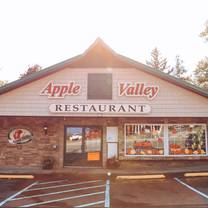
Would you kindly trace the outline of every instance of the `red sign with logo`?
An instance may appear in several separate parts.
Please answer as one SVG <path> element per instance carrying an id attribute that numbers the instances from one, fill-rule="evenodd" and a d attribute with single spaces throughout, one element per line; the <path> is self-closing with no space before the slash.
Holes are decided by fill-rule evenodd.
<path id="1" fill-rule="evenodd" d="M 32 140 L 33 136 L 33 135 L 28 129 L 20 128 L 13 128 L 15 129 L 11 129 L 8 135 L 8 140 L 10 144 L 21 144 L 26 143 Z"/>

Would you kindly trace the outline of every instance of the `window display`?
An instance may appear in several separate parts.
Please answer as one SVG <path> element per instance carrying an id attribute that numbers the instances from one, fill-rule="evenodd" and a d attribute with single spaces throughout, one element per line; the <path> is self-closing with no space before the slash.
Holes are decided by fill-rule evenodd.
<path id="1" fill-rule="evenodd" d="M 129 124 L 127 125 L 126 126 L 126 154 L 129 155 L 163 155 L 164 153 L 164 126 L 159 124 L 155 125 L 150 124 L 144 125 Z"/>
<path id="2" fill-rule="evenodd" d="M 201 155 L 206 154 L 206 148 L 205 129 L 205 125 L 189 125 L 180 125 L 176 124 L 178 125 L 169 125 L 168 127 L 169 147 L 169 154 L 172 155 Z"/>
<path id="3" fill-rule="evenodd" d="M 193 156 L 202 155 L 206 155 L 207 151 L 206 141 L 207 143 L 206 134 L 206 124 L 125 124 L 125 135 L 126 151 L 126 155 L 130 156 L 143 156 L 147 155 L 151 156 L 158 155 L 172 156 L 181 155 Z M 163 133 L 166 132 L 166 134 Z"/>

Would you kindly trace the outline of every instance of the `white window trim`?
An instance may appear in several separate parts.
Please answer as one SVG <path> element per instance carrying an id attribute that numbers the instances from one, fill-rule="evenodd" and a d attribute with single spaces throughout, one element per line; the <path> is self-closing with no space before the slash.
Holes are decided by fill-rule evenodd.
<path id="1" fill-rule="evenodd" d="M 204 157 L 208 156 L 208 152 L 207 131 L 207 125 L 204 123 L 170 123 L 166 124 L 162 123 L 125 123 L 124 126 L 124 156 L 127 157 Z M 164 154 L 162 155 L 131 155 L 127 154 L 126 150 L 127 144 L 126 145 L 127 140 L 126 133 L 126 126 L 129 125 L 160 125 L 164 126 Z M 204 126 L 205 130 L 205 134 L 206 150 L 206 154 L 198 154 L 200 155 L 190 154 L 189 155 L 187 154 L 173 155 L 169 154 L 169 143 L 168 130 L 168 126 L 172 126 L 170 125 L 199 125 Z"/>

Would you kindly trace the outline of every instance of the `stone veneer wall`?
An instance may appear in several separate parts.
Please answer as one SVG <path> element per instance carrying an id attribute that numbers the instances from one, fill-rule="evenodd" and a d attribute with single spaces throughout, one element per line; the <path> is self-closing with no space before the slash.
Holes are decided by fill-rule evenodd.
<path id="1" fill-rule="evenodd" d="M 119 117 L 121 118 L 85 117 L 6 117 L 0 117 L 0 167 L 13 167 L 17 168 L 20 167 L 41 168 L 43 159 L 48 156 L 51 156 L 55 158 L 55 169 L 63 167 L 64 141 L 64 127 L 68 125 L 81 126 L 103 126 L 103 143 L 102 147 L 103 153 L 103 166 L 105 166 L 107 155 L 106 132 L 106 126 L 118 126 L 119 130 L 119 159 L 124 160 L 161 160 L 161 159 L 165 160 L 192 159 L 208 159 L 208 157 L 146 157 L 125 157 L 124 152 L 124 124 L 127 123 L 198 123 L 206 123 L 208 126 L 208 118 L 125 118 Z M 8 139 L 8 133 L 10 129 L 17 127 L 28 128 L 34 133 L 34 139 L 27 143 L 19 145 L 15 145 L 9 144 Z M 44 124 L 47 124 L 48 128 L 48 132 L 45 136 L 43 129 Z M 58 149 L 53 149 L 54 144 L 58 145 Z"/>
<path id="2" fill-rule="evenodd" d="M 54 157 L 55 161 L 55 169 L 63 167 L 64 143 L 64 127 L 68 125 L 77 126 L 103 126 L 103 142 L 102 146 L 103 154 L 103 165 L 106 161 L 107 147 L 105 137 L 106 139 L 106 125 L 117 125 L 116 118 L 112 119 L 104 118 L 90 118 L 58 117 L 8 117 L 0 117 L 0 167 L 14 167 L 16 168 L 20 167 L 41 168 L 43 159 L 48 156 Z M 34 135 L 34 139 L 28 143 L 15 145 L 9 144 L 8 139 L 8 133 L 10 129 L 15 127 L 26 128 L 30 130 Z M 46 123 L 48 127 L 48 131 L 47 135 L 44 134 L 43 127 Z M 58 149 L 53 149 L 53 144 L 58 145 Z"/>

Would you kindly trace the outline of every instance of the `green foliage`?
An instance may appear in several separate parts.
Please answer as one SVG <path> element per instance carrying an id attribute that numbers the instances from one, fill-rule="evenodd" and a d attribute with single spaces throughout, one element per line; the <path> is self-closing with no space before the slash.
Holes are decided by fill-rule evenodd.
<path id="1" fill-rule="evenodd" d="M 0 87 L 8 83 L 8 81 L 4 80 L 0 80 Z"/>
<path id="2" fill-rule="evenodd" d="M 172 67 L 172 69 L 168 71 L 168 75 L 169 74 L 178 78 L 184 79 L 185 81 L 184 76 L 185 78 L 185 74 L 187 71 L 183 65 L 183 61 L 178 54 L 175 59 L 175 65 L 176 66 Z M 190 77 L 189 78 L 190 80 Z"/>
<path id="3" fill-rule="evenodd" d="M 163 58 L 160 53 L 157 47 L 153 49 L 151 53 L 151 59 L 150 61 L 146 61 L 146 64 L 151 67 L 157 70 L 160 70 L 164 72 L 169 69 L 169 67 L 167 63 L 167 58 Z"/>
<path id="4" fill-rule="evenodd" d="M 208 57 L 205 57 L 205 58 L 199 61 L 197 66 L 195 70 L 194 71 L 194 72 L 196 83 L 198 86 L 203 88 L 207 90 L 208 90 Z"/>
<path id="5" fill-rule="evenodd" d="M 168 64 L 167 58 L 165 58 L 161 57 L 161 55 L 157 47 L 153 49 L 151 53 L 151 59 L 150 61 L 146 61 L 146 64 L 151 67 L 155 69 L 160 70 L 173 76 L 184 80 L 185 81 L 190 82 L 188 83 L 194 84 L 193 80 L 191 76 L 186 75 L 187 70 L 185 68 L 183 64 L 183 61 L 178 54 L 175 59 L 175 65 L 174 67 L 170 67 Z"/>
<path id="6" fill-rule="evenodd" d="M 33 66 L 28 68 L 22 75 L 21 73 L 19 78 L 23 78 L 27 76 L 32 74 L 41 70 L 41 66 L 40 66 L 37 64 Z"/>
<path id="7" fill-rule="evenodd" d="M 200 34 L 200 37 L 204 38 L 207 42 L 208 40 L 208 21 L 205 23 L 205 27 L 204 32 L 203 30 Z"/>

